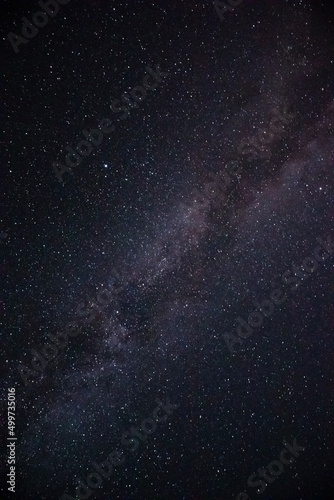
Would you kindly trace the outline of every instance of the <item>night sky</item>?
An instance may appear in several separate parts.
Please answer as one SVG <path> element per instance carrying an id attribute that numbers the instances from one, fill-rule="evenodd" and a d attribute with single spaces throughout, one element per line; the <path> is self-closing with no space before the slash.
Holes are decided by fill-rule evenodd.
<path id="1" fill-rule="evenodd" d="M 334 16 L 332 0 L 234 0 L 223 2 L 188 0 L 47 0 L 44 14 L 40 1 L 1 1 L 2 63 L 1 92 L 2 149 L 1 215 L 1 373 L 1 498 L 25 500 L 334 500 L 334 272 Z M 16 493 L 7 489 L 7 388 L 16 388 Z"/>

